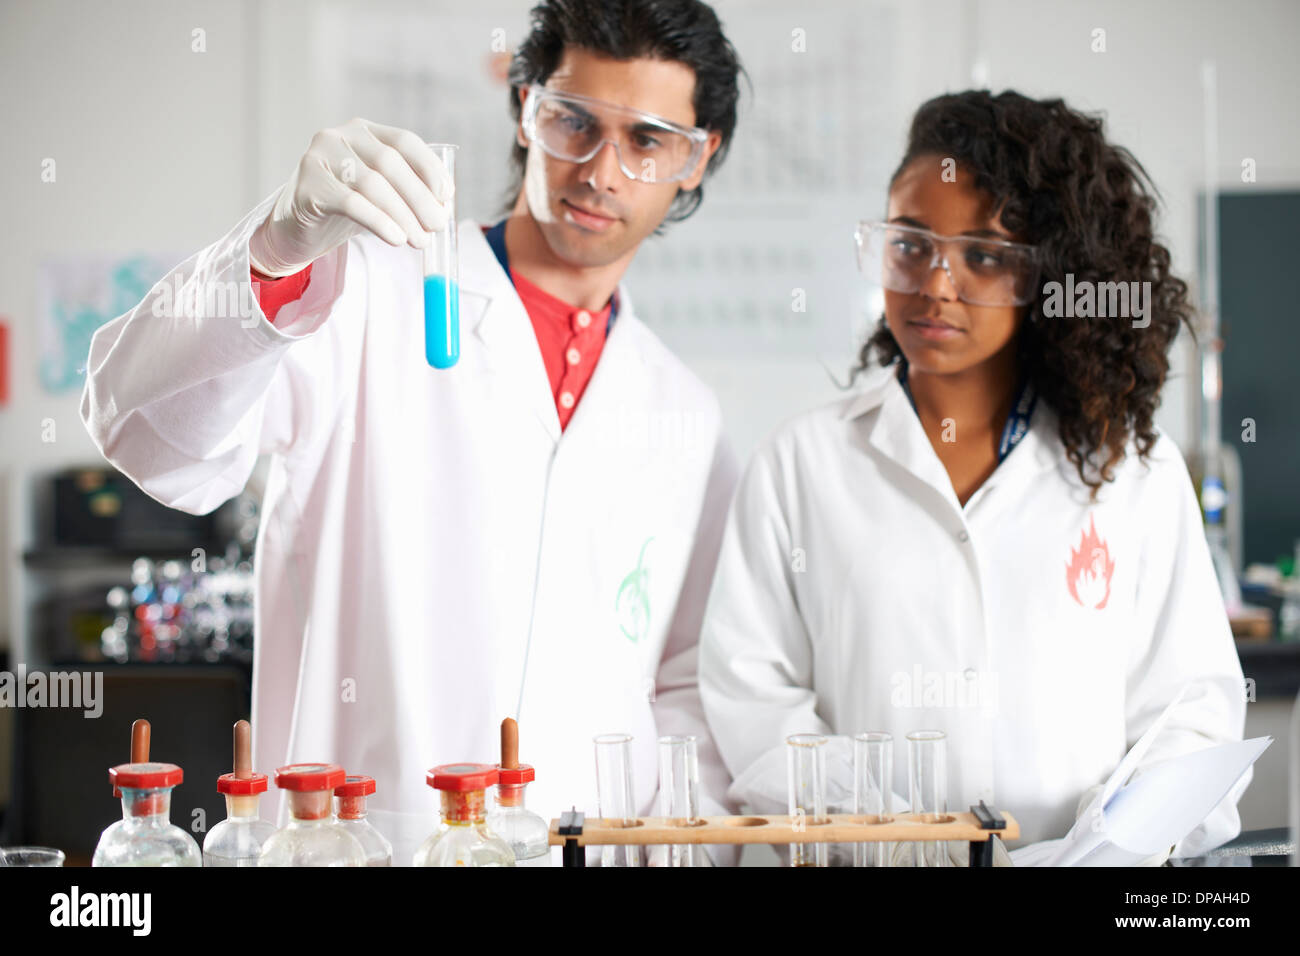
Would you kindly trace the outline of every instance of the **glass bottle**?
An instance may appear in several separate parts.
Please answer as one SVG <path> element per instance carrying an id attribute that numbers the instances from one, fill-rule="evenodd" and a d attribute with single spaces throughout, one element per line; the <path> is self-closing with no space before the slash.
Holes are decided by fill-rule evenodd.
<path id="1" fill-rule="evenodd" d="M 490 830 L 485 821 L 485 790 L 498 782 L 498 769 L 493 765 L 467 763 L 442 765 L 429 769 L 426 778 L 428 785 L 441 792 L 441 810 L 442 822 L 438 830 L 426 840 L 415 854 L 413 865 L 417 867 L 466 866 L 516 866 L 515 855 L 509 844 Z"/>
<path id="2" fill-rule="evenodd" d="M 501 763 L 498 768 L 497 804 L 487 816 L 488 828 L 507 842 L 514 852 L 517 866 L 551 866 L 551 855 L 548 839 L 549 828 L 545 820 L 525 807 L 525 786 L 536 778 L 534 767 L 518 762 L 518 727 L 514 718 L 505 718 L 501 730 Z"/>
<path id="3" fill-rule="evenodd" d="M 257 867 L 262 848 L 275 831 L 275 826 L 259 817 L 259 797 L 269 788 L 267 775 L 252 772 L 251 753 L 251 727 L 247 721 L 241 720 L 234 725 L 234 771 L 218 777 L 217 789 L 225 798 L 227 817 L 210 830 L 203 843 L 204 867 Z"/>
<path id="4" fill-rule="evenodd" d="M 349 832 L 361 843 L 366 855 L 366 865 L 372 867 L 388 867 L 392 865 L 392 845 L 367 819 L 366 796 L 376 793 L 376 782 L 372 777 L 361 775 L 348 775 L 344 783 L 333 791 L 337 800 L 337 824 Z"/>
<path id="5" fill-rule="evenodd" d="M 258 861 L 258 867 L 363 867 L 367 864 L 364 848 L 354 836 L 338 825 L 332 813 L 332 796 L 334 789 L 345 782 L 343 767 L 333 764 L 295 764 L 277 769 L 275 781 L 277 786 L 289 792 L 290 821 L 267 840 Z"/>
<path id="6" fill-rule="evenodd" d="M 181 768 L 171 763 L 133 763 L 116 766 L 109 771 L 110 782 L 121 795 L 123 818 L 104 830 L 92 858 L 92 867 L 134 866 L 172 866 L 197 867 L 202 865 L 201 853 L 195 839 L 169 821 L 171 790 L 184 779 Z"/>

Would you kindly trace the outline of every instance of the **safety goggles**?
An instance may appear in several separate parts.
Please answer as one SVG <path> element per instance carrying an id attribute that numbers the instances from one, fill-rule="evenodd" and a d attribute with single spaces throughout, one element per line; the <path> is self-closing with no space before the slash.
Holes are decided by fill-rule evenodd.
<path id="1" fill-rule="evenodd" d="M 924 286 L 935 268 L 943 267 L 959 299 L 970 304 L 989 306 L 1026 305 L 1035 298 L 1039 271 L 1036 247 L 1010 241 L 962 236 L 944 237 L 922 228 L 871 221 L 860 222 L 855 233 L 859 268 L 871 280 L 894 292 L 915 294 Z"/>
<path id="2" fill-rule="evenodd" d="M 535 84 L 529 87 L 522 117 L 522 126 L 528 140 L 556 159 L 583 164 L 592 159 L 607 142 L 614 145 L 620 169 L 630 179 L 651 183 L 671 182 L 684 179 L 694 171 L 702 155 L 708 134 L 703 128 L 681 126 L 651 114 L 585 96 L 554 90 Z"/>

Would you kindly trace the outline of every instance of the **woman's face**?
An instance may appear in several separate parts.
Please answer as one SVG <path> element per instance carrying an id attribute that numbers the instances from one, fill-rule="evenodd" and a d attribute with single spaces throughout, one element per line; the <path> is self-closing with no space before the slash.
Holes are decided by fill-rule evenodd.
<path id="1" fill-rule="evenodd" d="M 1027 306 L 976 306 L 960 300 L 945 269 L 937 264 L 916 293 L 884 292 L 886 322 L 912 370 L 945 376 L 965 372 L 1012 348 Z M 955 168 L 955 181 L 944 181 L 944 157 L 924 155 L 913 160 L 896 178 L 889 193 L 888 221 L 893 224 L 925 228 L 941 236 L 971 235 L 986 238 L 1022 241 L 1002 226 L 992 197 L 976 189 L 970 171 L 959 165 Z"/>

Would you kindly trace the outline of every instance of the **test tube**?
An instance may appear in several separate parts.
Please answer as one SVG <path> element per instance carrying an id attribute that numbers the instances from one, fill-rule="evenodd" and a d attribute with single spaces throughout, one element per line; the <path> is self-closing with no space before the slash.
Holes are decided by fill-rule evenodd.
<path id="1" fill-rule="evenodd" d="M 601 817 L 623 826 L 635 826 L 635 809 L 631 770 L 630 747 L 632 736 L 627 734 L 607 734 L 594 737 L 596 760 L 598 811 Z M 616 846 L 602 846 L 601 867 L 635 867 L 640 865 L 639 847 L 634 845 Z"/>
<path id="2" fill-rule="evenodd" d="M 679 826 L 695 826 L 699 821 L 698 772 L 698 757 L 697 736 L 664 736 L 659 739 L 659 815 Z M 693 844 L 671 845 L 668 865 L 684 867 L 709 865 L 703 847 Z"/>
<path id="3" fill-rule="evenodd" d="M 825 822 L 825 804 L 824 793 L 826 736 L 817 734 L 795 734 L 787 737 L 788 771 L 788 803 L 793 825 L 798 832 L 809 826 Z M 828 866 L 828 849 L 826 843 L 795 843 L 790 846 L 791 866 Z"/>
<path id="4" fill-rule="evenodd" d="M 868 822 L 884 822 L 891 814 L 893 767 L 893 735 L 881 732 L 868 732 L 854 736 L 854 814 L 876 819 Z M 893 844 L 879 842 L 855 843 L 854 850 L 854 866 L 888 867 Z"/>
<path id="5" fill-rule="evenodd" d="M 922 730 L 907 734 L 909 761 L 909 793 L 912 813 L 921 815 L 922 822 L 937 822 L 946 814 L 947 778 L 946 736 L 942 731 Z M 913 861 L 915 866 L 930 867 L 944 867 L 949 865 L 946 841 L 917 841 L 913 847 Z"/>
<path id="6" fill-rule="evenodd" d="M 450 368 L 457 363 L 460 351 L 458 262 L 456 200 L 454 193 L 446 203 L 448 223 L 444 230 L 429 234 L 430 241 L 423 254 L 423 287 L 426 360 L 431 367 L 442 369 Z M 428 143 L 428 147 L 433 151 L 455 184 L 455 162 L 458 146 L 450 144 Z"/>

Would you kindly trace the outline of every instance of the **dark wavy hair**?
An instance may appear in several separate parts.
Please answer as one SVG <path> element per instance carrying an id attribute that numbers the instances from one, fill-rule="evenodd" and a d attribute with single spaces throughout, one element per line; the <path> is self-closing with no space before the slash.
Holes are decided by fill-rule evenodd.
<path id="1" fill-rule="evenodd" d="M 1192 329 L 1187 284 L 1170 273 L 1170 252 L 1154 237 L 1153 220 L 1158 194 L 1141 164 L 1125 149 L 1105 141 L 1102 119 L 1072 110 L 1061 99 L 1033 100 L 1011 90 L 996 95 L 980 90 L 938 96 L 922 105 L 912 120 L 906 152 L 890 183 L 919 155 L 949 156 L 974 175 L 975 186 L 995 197 L 1004 226 L 1039 248 L 1042 288 L 1072 273 L 1076 282 L 1151 282 L 1149 325 L 1143 329 L 1113 318 L 1045 318 L 1040 298 L 1031 304 L 1017 341 L 1021 366 L 1041 396 L 1059 416 L 1059 433 L 1068 455 L 1094 500 L 1103 483 L 1112 480 L 1131 436 L 1140 457 L 1145 459 L 1157 439 L 1152 420 L 1169 367 L 1167 353 L 1182 323 Z M 879 364 L 889 365 L 903 356 L 883 317 L 862 348 L 854 375 L 869 367 L 873 353 Z"/>
<path id="2" fill-rule="evenodd" d="M 531 10 L 531 31 L 513 56 L 508 72 L 511 114 L 517 125 L 521 110 L 516 89 L 547 80 L 559 64 L 566 47 L 576 47 L 621 60 L 645 58 L 679 62 L 693 69 L 695 76 L 693 100 L 697 126 L 721 134 L 721 144 L 707 162 L 706 180 L 724 161 L 737 123 L 738 77 L 744 73 L 738 55 L 724 33 L 714 10 L 698 0 L 545 0 Z M 693 190 L 679 190 L 664 221 L 686 220 L 703 200 L 703 182 Z M 511 156 L 511 183 L 507 191 L 506 204 L 512 206 L 522 186 L 527 150 L 515 141 Z"/>

